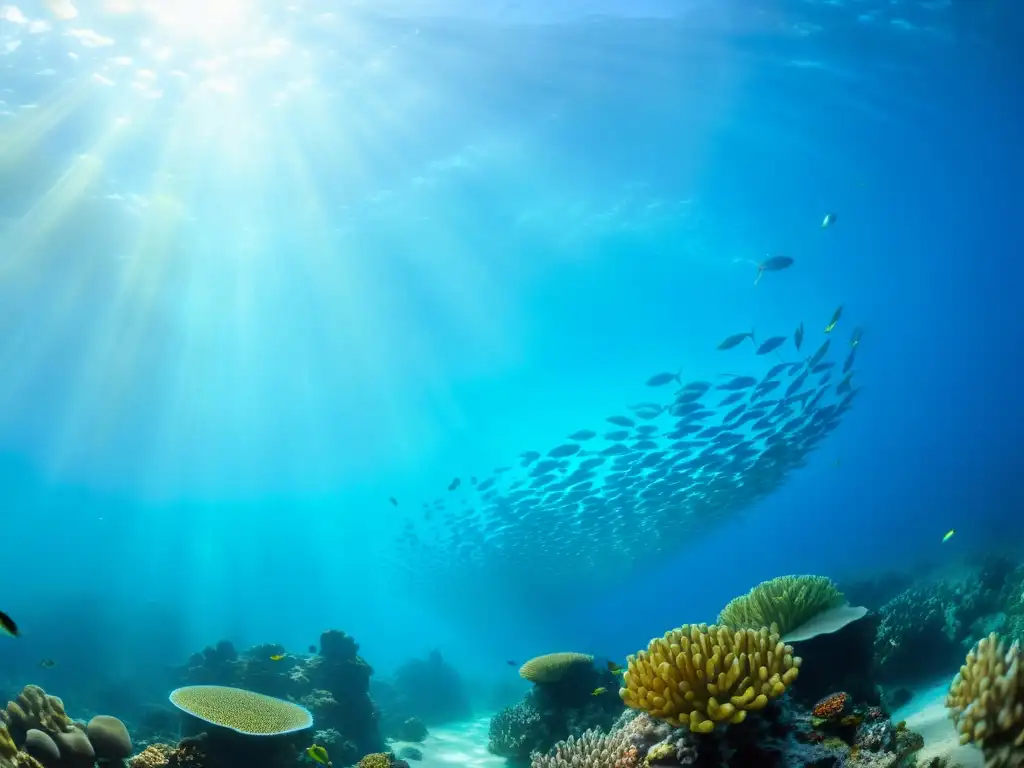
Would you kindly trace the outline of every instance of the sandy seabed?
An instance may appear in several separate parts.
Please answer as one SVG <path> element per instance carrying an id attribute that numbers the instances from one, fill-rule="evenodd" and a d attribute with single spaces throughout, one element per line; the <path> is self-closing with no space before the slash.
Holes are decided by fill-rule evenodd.
<path id="1" fill-rule="evenodd" d="M 960 746 L 958 735 L 945 707 L 945 701 L 951 678 L 932 685 L 913 690 L 913 698 L 903 707 L 892 714 L 893 721 L 905 720 L 908 728 L 921 734 L 926 742 L 924 748 L 917 753 L 920 764 L 935 757 L 946 757 L 955 765 L 959 764 L 963 768 L 983 768 L 984 763 L 980 750 L 972 746 Z"/>
<path id="2" fill-rule="evenodd" d="M 417 748 L 424 758 L 420 761 L 409 760 L 410 768 L 457 768 L 462 765 L 468 768 L 504 768 L 505 763 L 504 759 L 489 753 L 487 749 L 490 714 L 459 724 L 452 724 L 430 728 L 429 735 L 423 743 L 417 744 L 395 741 L 390 744 L 391 750 L 399 757 L 403 748 L 410 747 Z"/>

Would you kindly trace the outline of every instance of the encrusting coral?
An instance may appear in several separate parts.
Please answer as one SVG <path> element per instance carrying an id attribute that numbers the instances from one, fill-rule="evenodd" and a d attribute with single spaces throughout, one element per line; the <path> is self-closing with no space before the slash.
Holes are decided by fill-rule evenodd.
<path id="1" fill-rule="evenodd" d="M 644 711 L 673 725 L 701 733 L 710 733 L 719 724 L 743 722 L 748 711 L 763 709 L 770 699 L 780 696 L 798 676 L 801 659 L 793 656 L 793 648 L 781 642 L 777 631 L 764 628 L 733 631 L 728 628 L 703 625 L 685 625 L 651 641 L 647 650 L 630 657 L 619 694 L 628 707 Z"/>
<path id="2" fill-rule="evenodd" d="M 993 632 L 968 653 L 965 663 L 952 683 L 945 703 L 959 731 L 961 744 L 972 742 L 981 747 L 988 768 L 1018 768 L 1024 764 L 1024 672 L 1018 643 L 1008 644 Z"/>
<path id="3" fill-rule="evenodd" d="M 717 623 L 735 629 L 755 629 L 777 625 L 780 636 L 785 636 L 822 612 L 841 606 L 845 601 L 843 594 L 828 577 L 809 575 L 789 575 L 779 577 L 760 583 L 746 594 L 733 599 L 721 610 Z"/>
<path id="4" fill-rule="evenodd" d="M 519 673 L 522 678 L 534 683 L 552 683 L 561 680 L 570 670 L 579 665 L 588 665 L 592 663 L 593 657 L 589 655 L 569 652 L 547 654 L 533 658 L 524 663 L 520 669 Z"/>

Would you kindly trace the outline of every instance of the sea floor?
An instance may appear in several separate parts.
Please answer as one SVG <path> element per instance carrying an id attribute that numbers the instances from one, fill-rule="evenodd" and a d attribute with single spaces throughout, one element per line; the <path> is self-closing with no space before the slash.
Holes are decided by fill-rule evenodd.
<path id="1" fill-rule="evenodd" d="M 961 746 L 953 722 L 949 717 L 945 705 L 945 700 L 950 682 L 948 678 L 929 686 L 925 686 L 915 689 L 913 698 L 903 707 L 892 714 L 893 721 L 905 720 L 908 728 L 921 734 L 926 742 L 924 748 L 917 753 L 919 763 L 924 763 L 928 760 L 937 757 L 947 757 L 951 763 L 966 768 L 983 768 L 984 763 L 980 750 L 971 746 Z"/>
<path id="2" fill-rule="evenodd" d="M 963 768 L 984 768 L 981 752 L 972 746 L 960 746 L 957 734 L 945 707 L 945 698 L 949 685 L 948 678 L 932 685 L 921 687 L 913 691 L 914 695 L 908 704 L 893 713 L 893 721 L 905 720 L 908 728 L 922 734 L 926 744 L 918 754 L 921 763 L 934 757 L 946 757 Z M 406 746 L 417 748 L 423 755 L 422 761 L 409 761 L 411 768 L 504 768 L 505 760 L 487 752 L 489 716 L 483 716 L 466 722 L 432 728 L 425 742 L 418 744 L 394 741 L 390 746 L 397 755 Z"/>
<path id="3" fill-rule="evenodd" d="M 490 714 L 459 724 L 450 724 L 431 728 L 427 738 L 423 743 L 395 742 L 390 743 L 390 749 L 399 756 L 404 747 L 414 747 L 422 753 L 423 759 L 419 761 L 409 760 L 410 768 L 455 768 L 459 766 L 470 768 L 504 768 L 505 763 L 504 759 L 491 754 L 487 750 Z"/>

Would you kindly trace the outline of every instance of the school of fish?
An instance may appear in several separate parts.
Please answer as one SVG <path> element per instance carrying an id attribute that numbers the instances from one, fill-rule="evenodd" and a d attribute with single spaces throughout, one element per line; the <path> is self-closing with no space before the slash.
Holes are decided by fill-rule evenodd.
<path id="1" fill-rule="evenodd" d="M 863 330 L 855 327 L 845 343 L 835 338 L 843 307 L 839 307 L 829 322 L 807 324 L 825 336 L 812 351 L 806 346 L 803 322 L 790 335 L 769 337 L 758 344 L 752 331 L 730 335 L 717 346 L 722 352 L 747 344 L 753 357 L 773 353 L 780 360 L 761 377 L 731 374 L 714 381 L 685 381 L 670 371 L 653 374 L 646 382 L 654 397 L 607 416 L 600 425 L 575 431 L 555 447 L 522 451 L 516 467 L 498 467 L 486 477 L 455 478 L 412 519 L 407 519 L 397 547 L 411 572 L 430 573 L 430 584 L 450 597 L 467 583 L 513 585 L 528 582 L 560 585 L 585 583 L 590 589 L 608 585 L 658 556 L 677 552 L 697 534 L 735 516 L 774 491 L 841 422 L 859 394 L 852 378 Z M 738 350 L 727 355 L 729 369 L 736 366 Z"/>

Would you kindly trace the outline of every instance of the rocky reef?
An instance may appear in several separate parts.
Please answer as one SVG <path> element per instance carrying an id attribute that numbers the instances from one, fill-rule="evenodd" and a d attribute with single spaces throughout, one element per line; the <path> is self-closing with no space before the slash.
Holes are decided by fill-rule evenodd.
<path id="1" fill-rule="evenodd" d="M 379 726 L 378 712 L 368 692 L 373 669 L 358 655 L 359 645 L 342 631 L 328 630 L 321 635 L 318 654 L 293 655 L 278 645 L 260 645 L 239 654 L 230 642 L 224 641 L 193 655 L 177 673 L 177 682 L 182 685 L 218 685 L 239 688 L 295 702 L 305 707 L 313 714 L 317 742 L 328 748 L 336 765 L 351 765 L 366 755 L 384 752 L 384 741 Z"/>

